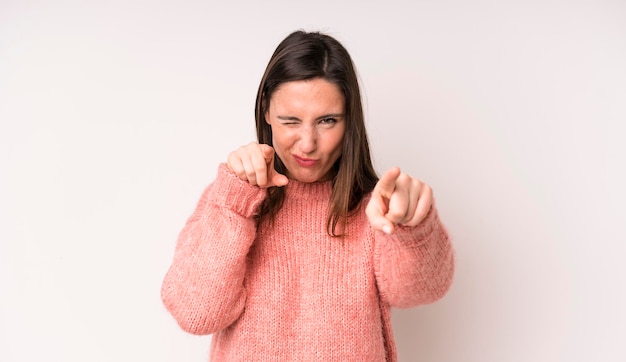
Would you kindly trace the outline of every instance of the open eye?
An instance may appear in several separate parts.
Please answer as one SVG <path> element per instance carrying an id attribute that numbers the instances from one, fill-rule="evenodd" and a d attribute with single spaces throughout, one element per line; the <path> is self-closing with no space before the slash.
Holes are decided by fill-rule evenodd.
<path id="1" fill-rule="evenodd" d="M 337 119 L 333 117 L 328 117 L 320 120 L 320 124 L 325 125 L 332 125 L 336 123 L 337 123 Z"/>

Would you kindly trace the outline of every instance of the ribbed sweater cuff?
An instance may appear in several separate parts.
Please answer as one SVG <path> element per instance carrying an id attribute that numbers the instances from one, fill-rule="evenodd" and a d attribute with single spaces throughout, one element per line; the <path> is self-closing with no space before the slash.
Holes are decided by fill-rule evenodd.
<path id="1" fill-rule="evenodd" d="M 227 208 L 247 218 L 254 216 L 258 212 L 258 208 L 260 204 L 266 196 L 266 190 L 242 180 L 230 170 L 226 164 L 223 163 L 219 165 L 217 175 L 213 185 L 208 195 L 207 199 L 219 206 Z"/>

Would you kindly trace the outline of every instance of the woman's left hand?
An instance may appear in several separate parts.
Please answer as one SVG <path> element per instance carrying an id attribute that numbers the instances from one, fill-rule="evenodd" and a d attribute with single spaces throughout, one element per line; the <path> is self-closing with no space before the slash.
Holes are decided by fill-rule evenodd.
<path id="1" fill-rule="evenodd" d="M 390 234 L 393 233 L 396 225 L 415 226 L 419 224 L 427 215 L 433 203 L 433 196 L 432 189 L 425 183 L 404 173 L 397 167 L 393 167 L 383 174 L 372 192 L 371 198 L 366 208 L 366 214 L 370 222 L 374 229 Z"/>

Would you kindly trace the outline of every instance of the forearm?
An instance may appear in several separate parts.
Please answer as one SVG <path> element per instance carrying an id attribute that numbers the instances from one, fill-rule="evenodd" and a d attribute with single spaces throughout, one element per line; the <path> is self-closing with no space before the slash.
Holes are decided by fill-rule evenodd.
<path id="1" fill-rule="evenodd" d="M 427 216 L 417 227 L 407 227 L 399 226 L 391 236 L 376 232 L 375 243 L 375 264 L 377 280 L 382 299 L 393 306 L 402 307 L 409 307 L 433 302 L 443 297 L 448 290 L 452 282 L 454 271 L 454 253 L 449 235 L 439 218 L 434 204 Z"/>
<path id="2" fill-rule="evenodd" d="M 217 180 L 204 193 L 196 209 L 179 235 L 173 262 L 164 279 L 161 293 L 164 304 L 183 329 L 193 334 L 209 334 L 226 327 L 238 317 L 244 307 L 246 295 L 243 283 L 246 270 L 246 256 L 257 232 L 253 212 L 264 197 L 264 191 L 233 179 L 221 168 Z"/>

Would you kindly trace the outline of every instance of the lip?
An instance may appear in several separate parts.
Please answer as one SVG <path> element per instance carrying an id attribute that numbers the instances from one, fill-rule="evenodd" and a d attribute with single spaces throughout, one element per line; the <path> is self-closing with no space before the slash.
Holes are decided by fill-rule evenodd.
<path id="1" fill-rule="evenodd" d="M 311 159 L 297 156 L 298 155 L 293 155 L 293 157 L 298 165 L 302 167 L 314 167 L 318 162 L 319 161 L 315 159 Z"/>

